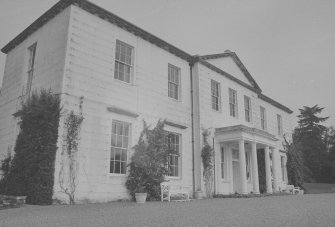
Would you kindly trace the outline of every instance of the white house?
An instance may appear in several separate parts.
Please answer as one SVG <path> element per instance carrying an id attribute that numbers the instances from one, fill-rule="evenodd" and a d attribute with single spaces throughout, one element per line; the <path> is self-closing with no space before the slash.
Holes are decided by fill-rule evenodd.
<path id="1" fill-rule="evenodd" d="M 290 136 L 291 128 L 291 110 L 263 94 L 261 89 L 235 53 L 230 51 L 206 56 L 193 56 L 115 15 L 85 0 L 61 0 L 1 49 L 7 55 L 0 101 L 0 153 L 12 152 L 19 129 L 18 120 L 13 115 L 20 107 L 21 100 L 30 94 L 33 89 L 50 88 L 55 93 L 60 94 L 64 112 L 72 110 L 79 113 L 79 104 L 84 118 L 81 130 L 79 149 L 79 170 L 76 201 L 107 201 L 128 198 L 128 193 L 125 187 L 127 172 L 126 166 L 133 152 L 132 147 L 136 144 L 143 126 L 143 120 L 154 126 L 159 119 L 167 119 L 166 130 L 174 133 L 174 144 L 180 155 L 171 156 L 169 162 L 170 173 L 167 177 L 171 182 L 189 187 L 191 191 L 204 190 L 201 159 L 201 151 L 203 144 L 202 133 L 205 128 L 210 131 L 209 141 L 215 152 L 215 178 L 214 191 L 219 194 L 242 193 L 260 193 L 259 180 L 259 164 L 265 169 L 266 188 L 267 192 L 277 191 L 287 183 L 286 156 L 282 144 L 284 135 Z M 66 199 L 59 186 L 60 156 L 62 146 L 63 124 L 65 119 L 61 118 L 55 168 L 54 198 Z"/>

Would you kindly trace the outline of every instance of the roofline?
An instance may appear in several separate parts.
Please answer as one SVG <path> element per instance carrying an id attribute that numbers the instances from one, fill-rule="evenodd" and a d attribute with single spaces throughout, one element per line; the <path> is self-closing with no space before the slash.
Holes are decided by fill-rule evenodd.
<path id="1" fill-rule="evenodd" d="M 260 94 L 259 92 L 258 97 L 264 101 L 268 102 L 269 103 L 286 112 L 290 114 L 294 113 L 293 112 L 292 110 L 276 101 L 261 93 Z"/>
<path id="2" fill-rule="evenodd" d="M 86 0 L 60 0 L 31 24 L 23 31 L 2 48 L 1 51 L 6 54 L 22 42 L 33 33 L 69 6 L 73 5 L 77 6 L 90 13 L 110 22 L 111 23 L 132 33 L 179 57 L 187 61 L 192 65 L 193 63 L 198 62 L 212 70 L 222 75 L 246 88 L 256 92 L 261 99 L 289 113 L 293 113 L 293 111 L 281 104 L 266 96 L 261 93 L 262 91 L 238 57 L 235 52 L 227 52 L 219 54 L 206 55 L 202 56 L 193 56 L 167 42 L 129 22 L 110 12 Z M 245 74 L 249 80 L 253 81 L 255 88 L 238 79 L 213 65 L 204 60 L 217 58 L 231 56 L 232 56 L 235 62 L 238 66 Z"/>
<path id="3" fill-rule="evenodd" d="M 125 20 L 114 14 L 86 0 L 60 0 L 60 1 L 50 8 L 50 9 L 37 19 L 29 26 L 6 45 L 0 50 L 6 54 L 11 50 L 21 43 L 29 36 L 49 21 L 59 13 L 72 4 L 77 6 L 90 13 L 97 16 L 102 19 L 106 20 L 113 24 L 130 32 L 137 36 L 138 36 L 175 55 L 189 62 L 192 61 L 192 56 L 184 51 L 148 32 Z"/>
<path id="4" fill-rule="evenodd" d="M 195 62 L 199 62 L 199 63 L 216 72 L 237 83 L 242 86 L 256 93 L 257 93 L 258 97 L 264 101 L 265 101 L 288 113 L 292 115 L 293 111 L 287 107 L 272 99 L 263 94 L 261 90 L 251 86 L 244 82 L 240 80 L 220 69 L 208 62 L 204 60 L 203 60 L 199 57 L 195 56 Z"/>
<path id="5" fill-rule="evenodd" d="M 204 60 L 199 59 L 195 62 L 198 62 L 203 65 L 212 70 L 222 75 L 231 80 L 248 89 L 257 93 L 260 93 L 261 91 L 261 90 L 251 86 L 248 84 L 240 80 L 228 73 L 222 70 L 210 63 Z"/>
<path id="6" fill-rule="evenodd" d="M 223 53 L 207 55 L 200 56 L 199 58 L 204 60 L 221 58 L 228 57 L 232 57 L 234 61 L 239 68 L 244 74 L 252 85 L 256 87 L 255 88 L 261 91 L 261 89 L 257 83 L 251 75 L 247 69 L 239 58 L 235 52 L 232 52 L 228 50 Z"/>

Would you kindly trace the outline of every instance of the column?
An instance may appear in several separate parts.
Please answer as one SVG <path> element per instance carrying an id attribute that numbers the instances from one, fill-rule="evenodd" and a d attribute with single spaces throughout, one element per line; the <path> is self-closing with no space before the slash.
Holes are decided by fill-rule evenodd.
<path id="1" fill-rule="evenodd" d="M 273 174 L 274 190 L 275 192 L 278 191 L 278 182 L 279 178 L 278 173 L 279 156 L 278 151 L 276 148 L 272 148 L 272 162 Z"/>
<path id="2" fill-rule="evenodd" d="M 248 194 L 247 189 L 246 171 L 246 160 L 244 140 L 242 139 L 238 141 L 239 145 L 239 164 L 240 170 L 241 188 L 241 194 Z"/>
<path id="3" fill-rule="evenodd" d="M 252 161 L 252 167 L 253 185 L 253 193 L 255 194 L 259 194 L 259 183 L 258 168 L 257 155 L 256 142 L 252 142 L 252 151 L 251 155 Z"/>
<path id="4" fill-rule="evenodd" d="M 266 146 L 265 149 L 265 163 L 266 179 L 266 189 L 267 193 L 272 193 L 272 188 L 271 175 L 270 160 L 269 151 L 270 153 L 269 146 Z"/>

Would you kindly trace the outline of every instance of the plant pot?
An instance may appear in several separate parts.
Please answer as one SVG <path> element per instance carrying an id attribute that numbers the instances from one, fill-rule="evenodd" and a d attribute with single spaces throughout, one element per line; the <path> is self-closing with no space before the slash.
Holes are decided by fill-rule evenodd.
<path id="1" fill-rule="evenodd" d="M 200 191 L 194 191 L 194 198 L 198 200 L 202 198 L 202 193 L 204 192 Z"/>
<path id="2" fill-rule="evenodd" d="M 135 193 L 136 202 L 139 203 L 145 203 L 146 201 L 147 193 Z"/>

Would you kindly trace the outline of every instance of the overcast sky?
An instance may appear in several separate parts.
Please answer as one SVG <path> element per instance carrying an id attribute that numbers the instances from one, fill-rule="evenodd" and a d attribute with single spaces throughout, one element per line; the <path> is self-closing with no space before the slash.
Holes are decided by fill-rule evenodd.
<path id="1" fill-rule="evenodd" d="M 236 52 L 246 67 L 262 89 L 264 94 L 289 107 L 294 111 L 293 116 L 299 115 L 298 109 L 305 105 L 310 106 L 317 104 L 321 107 L 325 107 L 322 116 L 331 116 L 326 125 L 335 125 L 335 0 L 329 0 L 282 0 L 278 1 L 264 0 L 206 0 L 90 0 L 94 3 L 191 54 L 209 54 L 220 53 L 227 49 Z M 0 0 L 0 44 L 1 48 L 28 26 L 59 0 Z M 3 76 L 5 61 L 5 54 L 0 53 L 0 82 Z"/>

